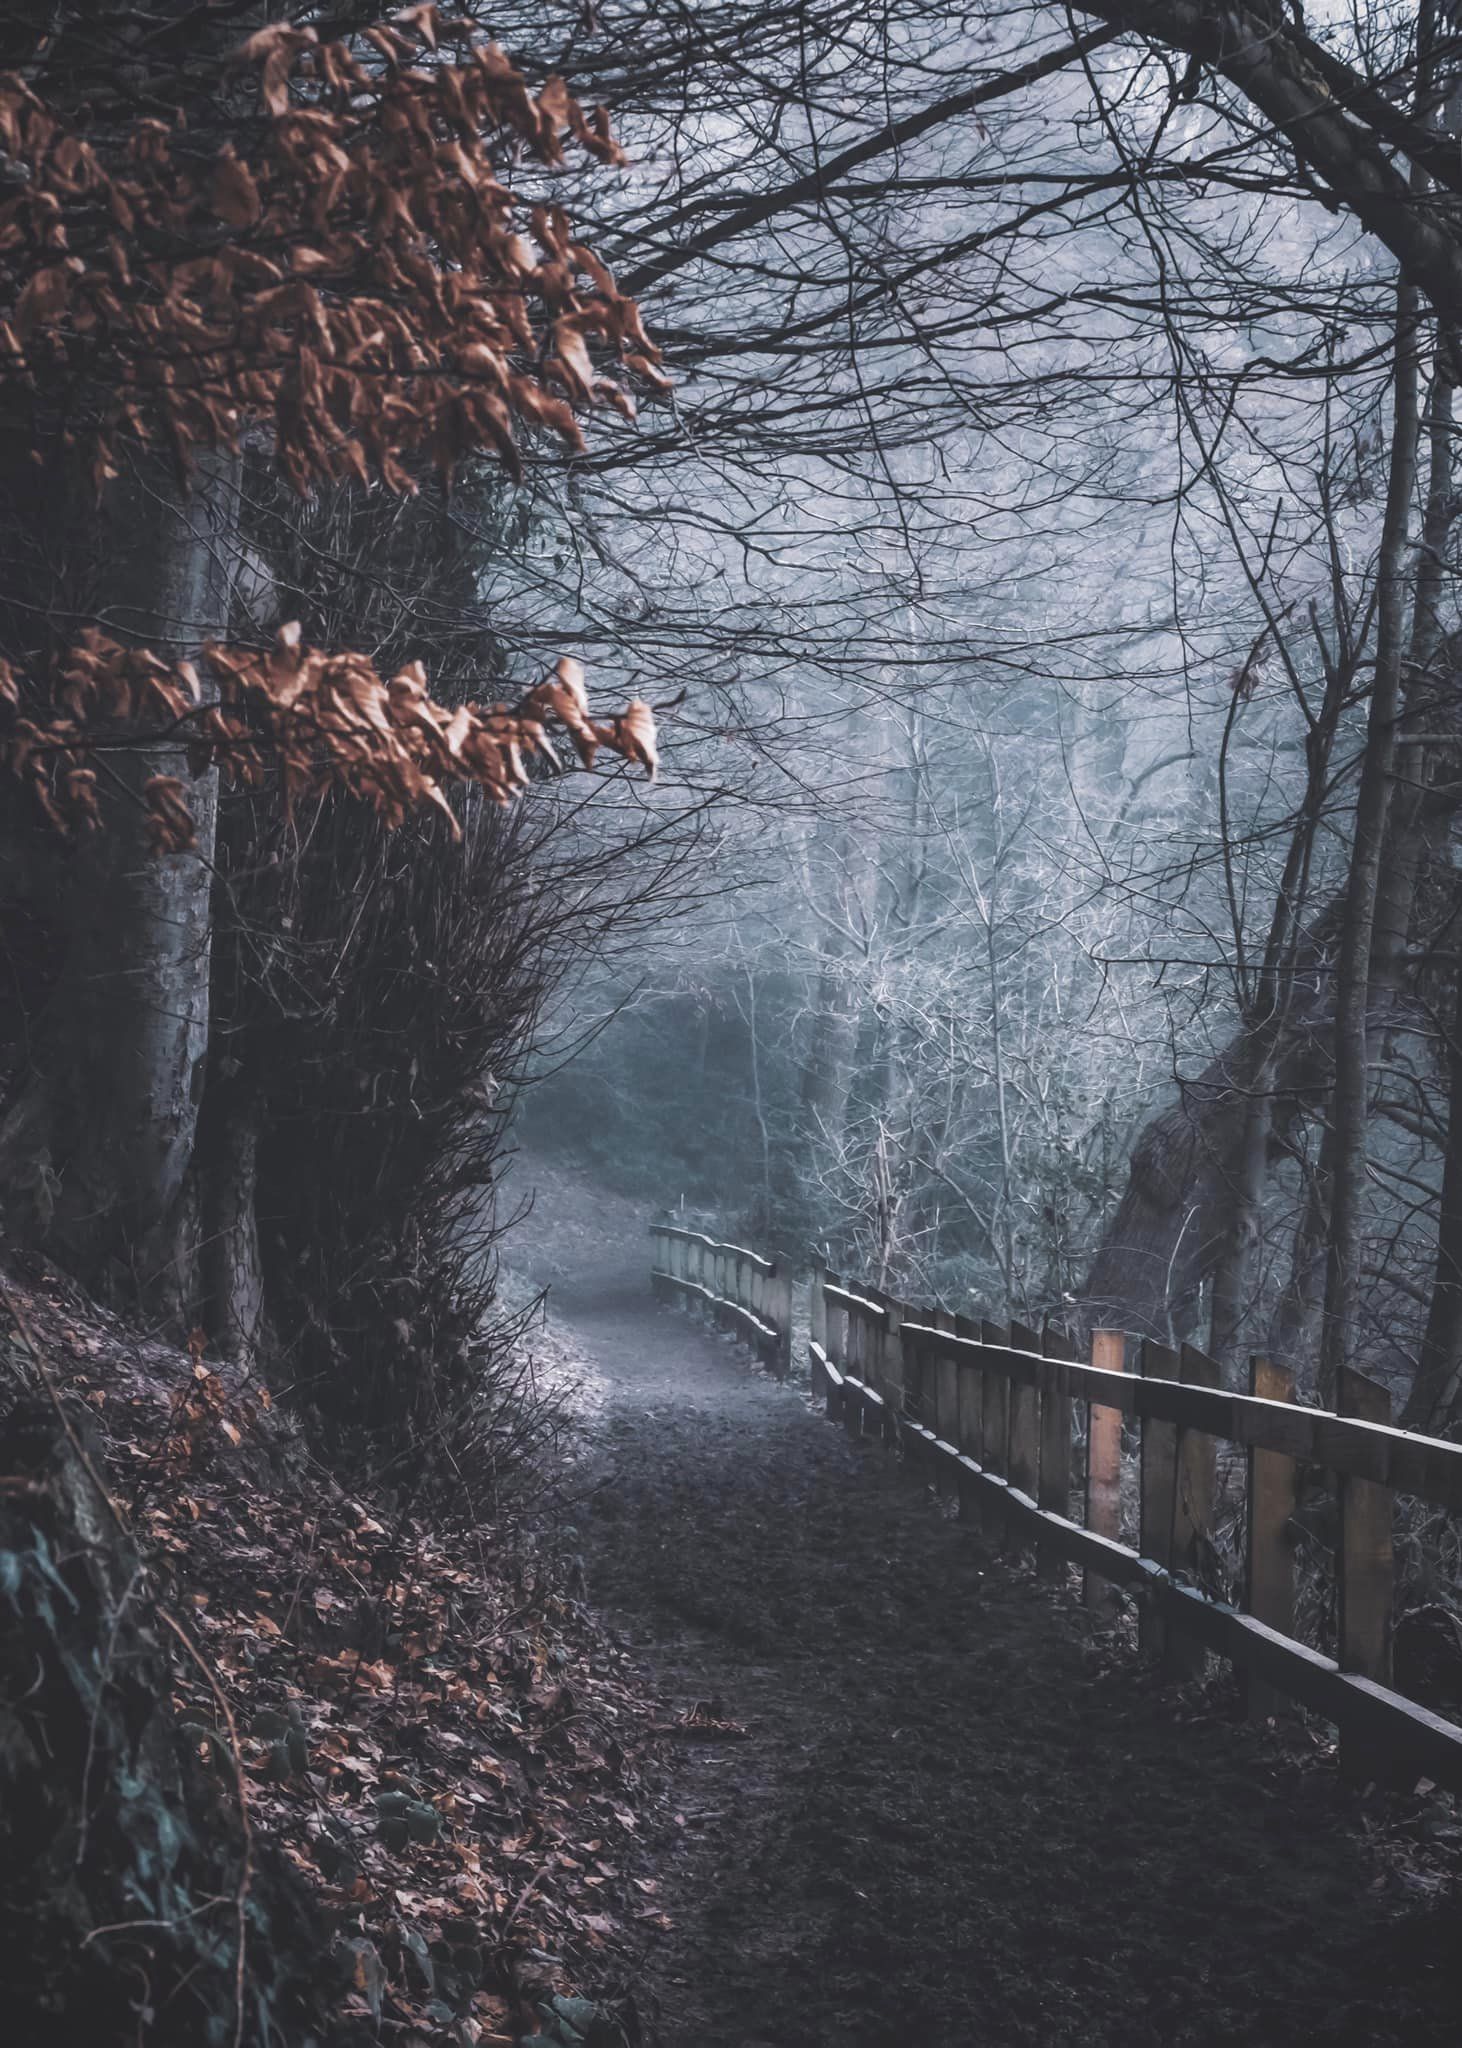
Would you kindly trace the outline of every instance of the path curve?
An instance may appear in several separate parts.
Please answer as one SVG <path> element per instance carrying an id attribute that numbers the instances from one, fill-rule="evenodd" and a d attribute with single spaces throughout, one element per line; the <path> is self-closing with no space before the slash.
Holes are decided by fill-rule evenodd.
<path id="1" fill-rule="evenodd" d="M 1267 1738 L 1164 1688 L 1135 1662 L 1102 1656 L 1073 1605 L 994 1555 L 872 1444 L 854 1445 L 726 1340 L 651 1302 L 646 1279 L 619 1263 L 553 1287 L 551 1313 L 603 1376 L 587 1498 L 578 1516 L 592 1595 L 672 1699 L 709 1702 L 747 1729 L 744 1740 L 686 1745 L 661 1894 L 675 1924 L 645 1972 L 664 2048 L 1074 2048 L 1176 2048 L 1215 2043 L 1455 2044 L 1462 2034 L 1455 1896 L 1395 1851 L 1397 1816 L 1436 1830 L 1435 1810 L 1350 1793 L 1326 1768 L 1299 1769 Z"/>

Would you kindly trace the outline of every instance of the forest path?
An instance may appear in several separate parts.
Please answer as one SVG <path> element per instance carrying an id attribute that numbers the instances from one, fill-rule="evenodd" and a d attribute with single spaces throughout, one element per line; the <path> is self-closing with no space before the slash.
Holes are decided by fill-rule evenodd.
<path id="1" fill-rule="evenodd" d="M 1249 1729 L 1194 1712 L 1141 1668 L 1094 1653 L 1080 1614 L 945 1513 L 874 1444 L 855 1445 L 722 1338 L 651 1302 L 644 1260 L 624 1256 L 553 1285 L 551 1315 L 601 1376 L 585 1489 L 575 1513 L 592 1595 L 676 1704 L 710 1701 L 747 1731 L 744 1739 L 688 1744 L 675 1792 L 684 1824 L 667 1831 L 659 1899 L 674 1920 L 644 1971 L 665 2048 L 1064 2048 L 1064 2044 L 1456 2043 L 1462 1978 L 1453 1916 L 1419 1879 L 1393 1871 L 1366 1832 L 1378 1813 L 1322 1769 L 1299 1770 Z"/>

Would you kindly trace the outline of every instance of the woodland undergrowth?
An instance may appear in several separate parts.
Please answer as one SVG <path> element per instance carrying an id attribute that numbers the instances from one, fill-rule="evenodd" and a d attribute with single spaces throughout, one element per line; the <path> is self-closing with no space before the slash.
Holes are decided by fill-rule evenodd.
<path id="1" fill-rule="evenodd" d="M 489 1525 L 458 1519 L 367 1476 L 348 1489 L 317 1464 L 300 1431 L 241 1370 L 143 1338 L 40 1263 L 5 1278 L 0 1417 L 10 1452 L 0 1482 L 0 1918 L 12 2041 L 331 2044 L 352 2042 L 626 2044 L 640 2037 L 631 1986 L 637 1958 L 664 1923 L 654 1878 L 637 1871 L 637 1831 L 654 1795 L 655 1707 L 579 1597 L 573 1571 L 524 1497 Z"/>

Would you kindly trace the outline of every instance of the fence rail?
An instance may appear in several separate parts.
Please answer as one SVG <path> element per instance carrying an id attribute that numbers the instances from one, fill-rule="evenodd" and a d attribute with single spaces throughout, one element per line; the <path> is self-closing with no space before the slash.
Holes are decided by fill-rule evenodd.
<path id="1" fill-rule="evenodd" d="M 785 1378 L 791 1362 L 793 1268 L 789 1260 L 768 1258 L 740 1246 L 716 1241 L 702 1233 L 664 1224 L 652 1225 L 652 1290 L 663 1299 L 696 1300 L 720 1327 L 734 1328 L 772 1370 Z"/>
<path id="2" fill-rule="evenodd" d="M 878 1434 L 1007 1550 L 1031 1552 L 1045 1577 L 1079 1566 L 1088 1605 L 1110 1608 L 1114 1586 L 1137 1595 L 1142 1639 L 1172 1675 L 1194 1674 L 1211 1651 L 1229 1659 L 1240 1675 L 1251 1714 L 1263 1717 L 1283 1695 L 1321 1714 L 1339 1728 L 1341 1768 L 1351 1777 L 1414 1784 L 1420 1777 L 1462 1791 L 1462 1728 L 1391 1687 L 1394 1504 L 1397 1493 L 1462 1513 L 1462 1446 L 1394 1428 L 1387 1391 L 1358 1373 L 1343 1373 L 1336 1413 L 1298 1404 L 1291 1373 L 1262 1357 L 1250 1361 L 1248 1394 L 1225 1391 L 1216 1363 L 1189 1345 L 1177 1350 L 1108 1330 L 1094 1332 L 1089 1360 L 1077 1358 L 1061 1332 L 981 1322 L 911 1305 L 812 1265 L 807 1358 L 813 1391 L 853 1434 Z M 1335 1658 L 1296 1638 L 1295 1512 L 1312 1473 L 1335 1480 Z M 659 1228 L 673 1265 L 655 1276 L 659 1292 L 690 1288 L 743 1315 L 745 1261 L 776 1275 L 782 1291 L 762 1328 L 790 1342 L 791 1268 L 693 1233 Z M 1242 1592 L 1228 1598 L 1215 1539 L 1218 1442 L 1244 1452 Z"/>

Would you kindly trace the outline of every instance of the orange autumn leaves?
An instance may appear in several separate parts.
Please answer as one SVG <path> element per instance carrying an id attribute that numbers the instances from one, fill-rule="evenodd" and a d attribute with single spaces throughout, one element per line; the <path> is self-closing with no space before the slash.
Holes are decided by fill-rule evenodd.
<path id="1" fill-rule="evenodd" d="M 463 458 L 491 453 L 517 473 L 523 424 L 583 447 L 576 409 L 634 410 L 623 374 L 666 388 L 636 307 L 555 205 L 523 206 L 502 180 L 510 160 L 558 166 L 570 138 L 605 165 L 623 161 L 602 109 L 586 112 L 554 77 L 533 93 L 496 44 L 418 4 L 346 43 L 279 21 L 251 34 L 230 60 L 231 91 L 252 73 L 259 99 L 219 142 L 182 119 L 93 109 L 66 120 L 15 73 L 0 75 L 0 144 L 9 160 L 0 211 L 0 406 L 23 420 L 41 403 L 65 416 L 64 442 L 83 446 L 98 489 L 117 473 L 127 444 L 165 449 L 183 480 L 198 449 L 238 451 L 251 427 L 298 490 L 345 479 L 409 493 L 424 462 L 448 485 Z M 217 688 L 206 693 L 194 668 L 86 631 L 44 684 L 0 669 L 0 697 L 10 709 L 0 755 L 60 829 L 96 826 L 109 752 L 174 732 L 187 741 L 195 772 L 209 765 L 250 786 L 277 767 L 287 804 L 337 788 L 353 791 L 392 825 L 425 804 L 450 812 L 448 788 L 472 783 L 502 803 L 527 781 L 527 756 L 552 753 L 548 725 L 562 727 L 586 767 L 604 746 L 655 772 L 654 718 L 639 700 L 603 723 L 591 718 L 578 665 L 569 661 L 515 707 L 435 704 L 419 662 L 384 680 L 364 654 L 306 649 L 288 626 L 272 650 L 211 647 L 203 657 Z M 162 852 L 189 848 L 194 826 L 182 777 L 156 774 L 145 787 L 149 839 Z"/>
<path id="2" fill-rule="evenodd" d="M 308 798 L 344 791 L 368 803 L 390 828 L 427 805 L 441 810 L 460 837 L 448 790 L 472 785 L 504 804 L 530 780 L 528 759 L 538 754 L 557 764 L 550 728 L 564 731 L 585 768 L 603 747 L 655 774 L 657 763 L 654 721 L 649 706 L 638 699 L 605 721 L 592 718 L 580 665 L 568 658 L 514 706 L 466 704 L 451 711 L 429 697 L 423 665 L 415 661 L 384 681 L 361 653 L 334 654 L 304 646 L 298 625 L 289 625 L 269 651 L 210 646 L 203 655 L 218 696 L 205 704 L 200 676 L 192 663 L 166 664 L 146 650 L 125 648 L 91 628 L 62 664 L 45 716 L 27 715 L 30 691 L 11 666 L 0 660 L 0 699 L 12 709 L 12 730 L 0 752 L 57 828 L 66 833 L 99 827 L 98 770 L 109 752 L 136 745 L 139 725 L 154 746 L 169 739 L 186 745 L 194 773 L 215 766 L 234 784 L 258 788 L 275 769 L 289 810 Z M 142 786 L 148 842 L 157 853 L 187 852 L 195 846 L 195 824 L 182 777 L 158 772 Z"/>
<path id="3" fill-rule="evenodd" d="M 558 166 L 569 136 L 606 165 L 623 161 L 601 108 L 588 114 L 553 77 L 535 95 L 499 48 L 417 6 L 347 45 L 282 22 L 257 31 L 234 55 L 233 70 L 257 74 L 262 108 L 219 145 L 204 144 L 178 119 L 132 118 L 119 131 L 104 118 L 68 124 L 15 73 L 0 75 L 0 142 L 11 163 L 0 215 L 0 401 L 15 408 L 37 396 L 66 397 L 70 440 L 84 435 L 98 483 L 113 474 L 123 438 L 165 447 L 185 475 L 195 448 L 236 448 L 251 421 L 269 429 L 275 458 L 298 488 L 350 477 L 412 491 L 408 460 L 428 460 L 446 481 L 463 457 L 488 450 L 517 470 L 516 428 L 526 420 L 581 448 L 574 407 L 634 411 L 626 384 L 596 368 L 591 349 L 657 389 L 667 386 L 635 306 L 555 205 L 523 206 L 501 179 L 509 157 Z"/>

